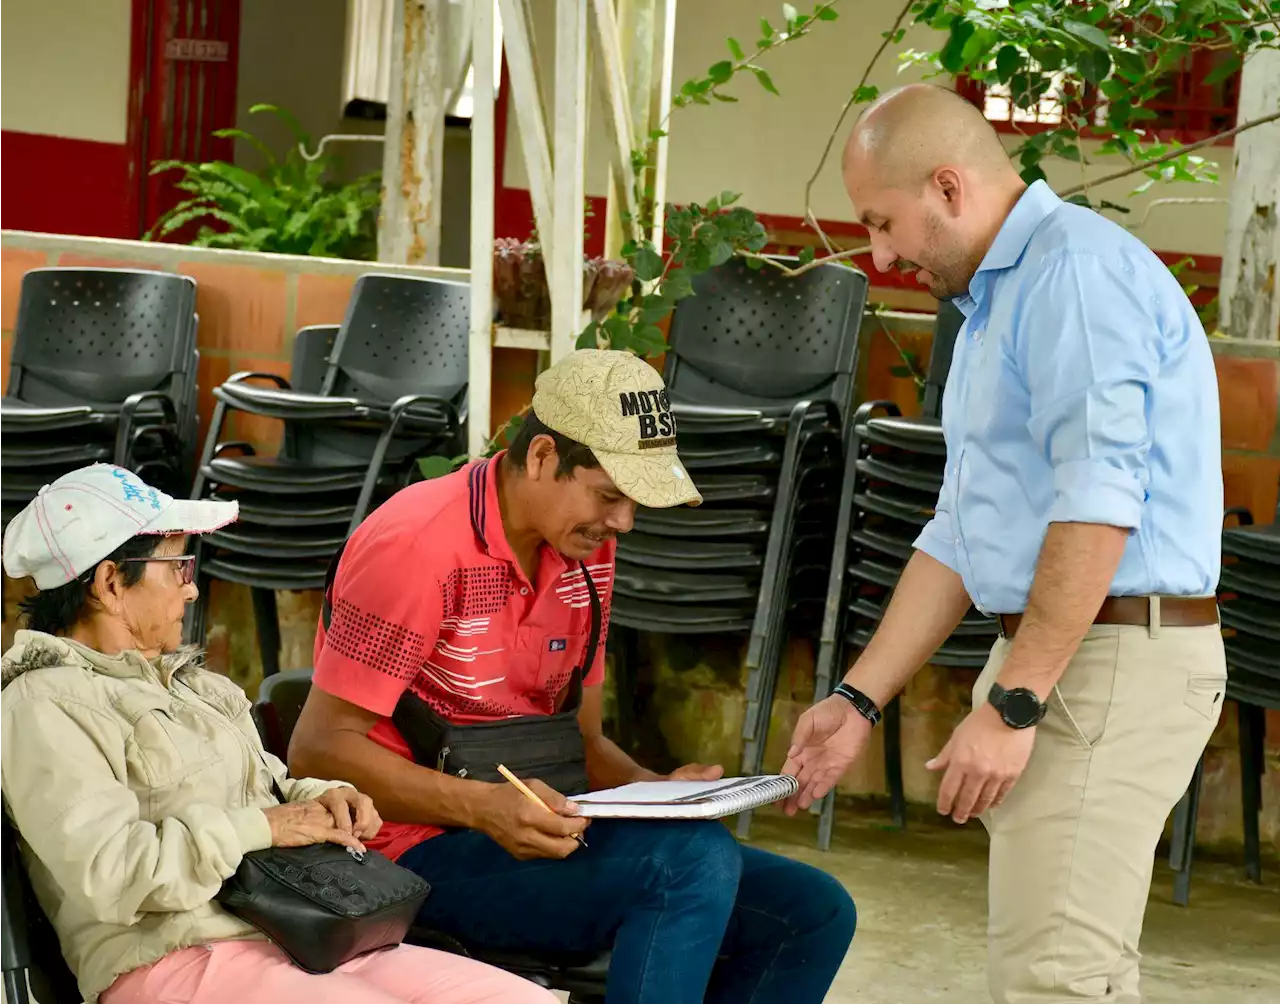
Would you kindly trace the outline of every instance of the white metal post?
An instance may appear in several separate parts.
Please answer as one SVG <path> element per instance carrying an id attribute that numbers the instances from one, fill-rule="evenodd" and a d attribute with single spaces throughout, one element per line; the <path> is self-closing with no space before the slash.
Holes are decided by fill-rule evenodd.
<path id="1" fill-rule="evenodd" d="M 514 111 L 529 182 L 531 202 L 544 253 L 549 258 L 553 237 L 552 162 L 540 85 L 537 48 L 525 3 L 520 0 L 497 0 L 502 13 L 505 49 L 510 80 L 509 97 Z"/>
<path id="2" fill-rule="evenodd" d="M 494 233 L 495 159 L 495 101 L 494 76 L 495 0 L 473 0 L 473 112 L 471 124 L 470 286 L 470 322 L 467 451 L 475 456 L 484 450 L 490 435 L 493 300 L 492 261 Z"/>
<path id="3" fill-rule="evenodd" d="M 552 304 L 551 361 L 555 363 L 572 352 L 582 326 L 585 174 L 586 72 L 588 54 L 586 0 L 556 0 L 556 41 L 553 223 L 551 256 L 547 258 Z"/>
<path id="4" fill-rule="evenodd" d="M 611 174 L 614 185 L 610 195 L 618 201 L 611 216 L 620 216 L 617 210 L 622 209 L 631 220 L 635 220 L 638 210 L 635 195 L 635 175 L 630 156 L 636 140 L 630 105 L 628 83 L 626 78 L 622 42 L 612 0 L 592 0 L 592 18 L 598 61 L 601 92 L 604 102 L 610 149 Z M 613 231 L 612 217 L 607 224 L 611 235 Z"/>
<path id="5" fill-rule="evenodd" d="M 663 16 L 661 41 L 658 47 L 658 65 L 655 76 L 657 86 L 653 91 L 650 119 L 656 126 L 662 122 L 671 106 L 673 85 L 674 51 L 676 28 L 677 0 L 663 0 Z M 654 198 L 655 202 L 654 223 L 651 239 L 660 250 L 663 246 L 666 181 L 669 139 L 664 137 L 657 142 L 654 176 Z"/>

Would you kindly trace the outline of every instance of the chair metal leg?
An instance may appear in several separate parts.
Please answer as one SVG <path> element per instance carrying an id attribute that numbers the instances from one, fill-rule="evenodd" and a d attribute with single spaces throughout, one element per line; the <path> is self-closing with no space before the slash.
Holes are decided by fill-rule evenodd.
<path id="1" fill-rule="evenodd" d="M 619 625 L 612 629 L 611 636 L 615 641 L 614 674 L 617 718 L 616 725 L 618 743 L 623 750 L 629 753 L 633 751 L 636 743 L 636 709 L 639 669 L 639 632 Z"/>
<path id="2" fill-rule="evenodd" d="M 4 998 L 7 1004 L 30 1004 L 30 998 L 28 990 L 25 970 L 5 970 L 3 976 Z"/>
<path id="3" fill-rule="evenodd" d="M 884 734 L 886 779 L 894 824 L 898 829 L 906 829 L 906 803 L 902 764 L 901 733 L 901 703 L 899 697 L 895 697 L 886 706 L 884 714 Z"/>
<path id="4" fill-rule="evenodd" d="M 254 588 L 251 590 L 264 679 L 280 671 L 280 650 L 281 644 L 275 591 L 262 588 Z"/>
<path id="5" fill-rule="evenodd" d="M 1188 906 L 1199 798 L 1203 778 L 1204 760 L 1203 754 L 1198 762 L 1187 790 L 1175 808 L 1170 851 L 1170 866 L 1175 872 L 1173 900 L 1176 905 Z"/>
<path id="6" fill-rule="evenodd" d="M 834 825 L 835 791 L 833 790 L 826 795 L 820 802 L 820 811 L 817 842 L 820 850 L 828 851 L 830 848 Z"/>
<path id="7" fill-rule="evenodd" d="M 1243 814 L 1244 843 L 1246 874 L 1251 881 L 1261 884 L 1261 859 L 1259 821 L 1261 805 L 1261 783 L 1264 759 L 1265 711 L 1259 706 L 1238 702 L 1238 708 Z"/>
<path id="8" fill-rule="evenodd" d="M 779 669 L 785 638 L 785 630 L 780 624 L 766 647 L 756 692 L 759 710 L 754 735 L 744 743 L 742 771 L 745 776 L 759 774 L 762 769 L 774 701 L 776 694 Z M 749 835 L 753 811 L 749 810 L 738 815 L 736 829 L 737 838 L 745 840 Z M 784 594 L 781 602 L 785 603 L 786 587 L 779 590 Z M 787 577 L 784 570 L 783 582 Z"/>

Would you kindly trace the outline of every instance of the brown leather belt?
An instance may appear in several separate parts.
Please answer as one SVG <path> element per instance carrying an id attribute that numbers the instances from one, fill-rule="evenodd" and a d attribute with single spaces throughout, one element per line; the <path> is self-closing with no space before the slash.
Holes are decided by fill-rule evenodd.
<path id="1" fill-rule="evenodd" d="M 1213 625 L 1219 623 L 1217 600 L 1213 597 L 1189 597 L 1163 596 L 1159 599 L 1159 622 L 1162 627 L 1193 627 Z M 1147 596 L 1106 597 L 1093 623 L 1097 625 L 1117 625 L 1150 626 L 1151 601 Z M 1007 639 L 1014 637 L 1024 614 L 997 614 L 1001 636 Z"/>

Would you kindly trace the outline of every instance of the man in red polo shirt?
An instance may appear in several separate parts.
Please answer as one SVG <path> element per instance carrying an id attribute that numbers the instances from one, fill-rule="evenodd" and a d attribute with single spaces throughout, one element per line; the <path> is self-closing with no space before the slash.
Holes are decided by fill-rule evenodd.
<path id="1" fill-rule="evenodd" d="M 531 804 L 513 786 L 454 776 L 445 746 L 427 763 L 391 720 L 407 699 L 453 727 L 556 715 L 590 643 L 594 592 L 602 614 L 598 646 L 583 675 L 577 722 L 591 788 L 656 778 L 604 736 L 601 721 L 604 645 L 617 535 L 631 530 L 636 505 L 666 507 L 702 501 L 675 450 L 675 424 L 660 374 L 629 353 L 583 350 L 541 374 L 529 416 L 506 453 L 402 491 L 368 517 L 347 543 L 329 594 L 329 622 L 317 631 L 314 685 L 290 744 L 290 768 L 313 776 L 346 779 L 371 796 L 386 824 L 370 844 L 422 875 L 433 886 L 419 921 L 469 944 L 516 951 L 558 953 L 612 950 L 608 1004 L 694 1004 L 701 1001 L 821 1002 L 854 934 L 853 901 L 836 881 L 814 868 L 737 844 L 721 823 L 602 820 L 591 826 L 588 848 L 577 839 L 588 826 L 561 794 L 536 781 L 529 782 L 555 812 Z M 718 778 L 721 768 L 689 764 L 671 777 Z"/>

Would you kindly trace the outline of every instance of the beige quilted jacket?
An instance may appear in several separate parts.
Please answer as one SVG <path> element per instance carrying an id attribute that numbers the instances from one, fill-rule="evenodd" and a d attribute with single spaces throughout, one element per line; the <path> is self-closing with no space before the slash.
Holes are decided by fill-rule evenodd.
<path id="1" fill-rule="evenodd" d="M 253 928 L 222 910 L 212 899 L 224 880 L 235 872 L 244 853 L 270 846 L 270 827 L 261 809 L 276 803 L 246 696 L 232 681 L 203 669 L 198 651 L 190 648 L 152 663 L 134 651 L 108 657 L 67 639 L 21 630 L 0 664 L 1 758 L 4 806 L 22 835 L 23 852 L 38 899 L 58 932 L 63 953 L 90 1003 L 122 973 L 154 962 L 175 949 L 218 940 L 258 937 Z M 268 755 L 271 770 L 289 801 L 306 800 L 336 785 L 331 782 L 287 779 L 285 764 Z"/>

